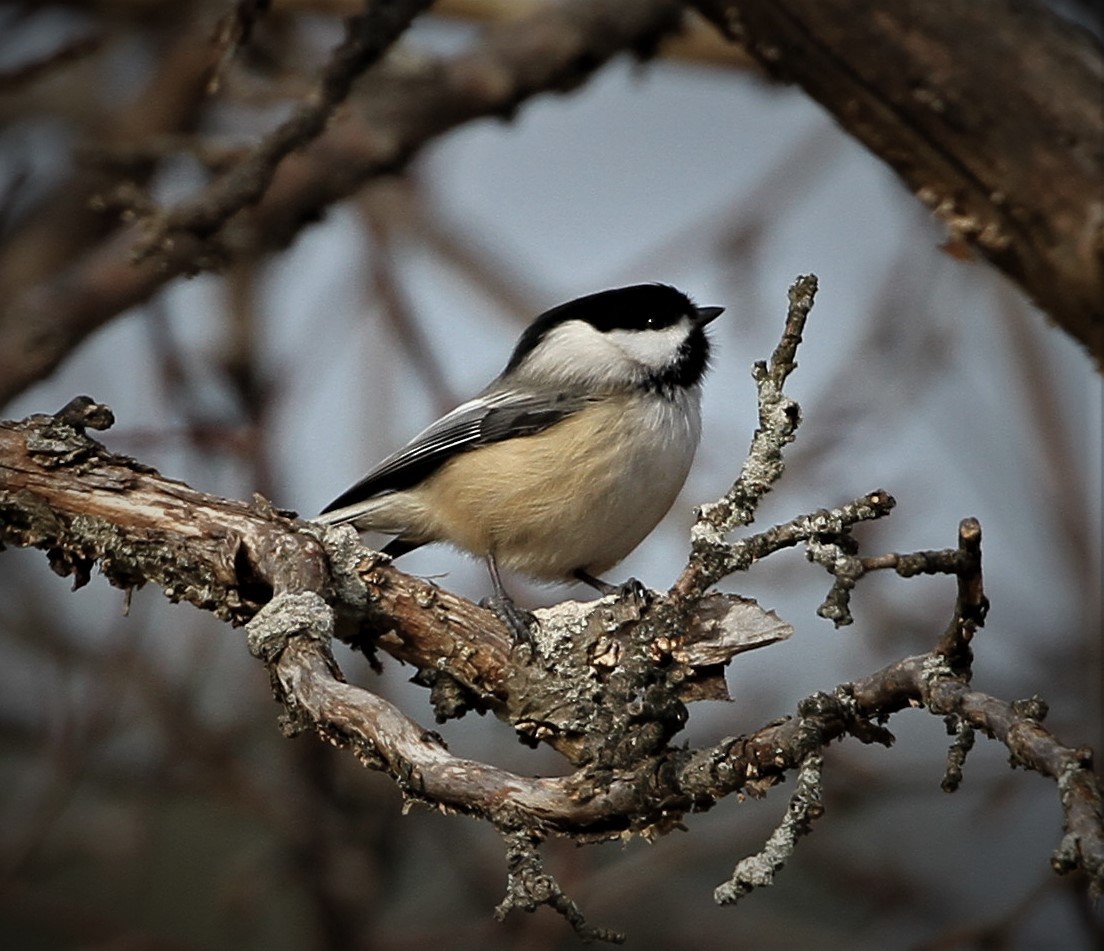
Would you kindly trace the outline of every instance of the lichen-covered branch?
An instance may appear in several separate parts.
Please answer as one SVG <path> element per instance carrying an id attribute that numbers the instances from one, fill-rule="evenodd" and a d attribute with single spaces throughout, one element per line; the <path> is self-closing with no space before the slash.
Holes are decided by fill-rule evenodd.
<path id="1" fill-rule="evenodd" d="M 0 424 L 0 543 L 44 548 L 55 570 L 86 584 L 96 563 L 111 582 L 127 590 L 152 581 L 174 600 L 187 600 L 235 624 L 246 624 L 250 650 L 268 667 L 287 733 L 313 732 L 390 776 L 408 799 L 491 821 L 511 842 L 511 882 L 503 910 L 551 905 L 585 937 L 613 940 L 619 936 L 591 926 L 541 865 L 537 844 L 550 833 L 590 842 L 628 834 L 660 836 L 733 794 L 761 795 L 796 770 L 802 779 L 790 812 L 762 855 L 742 863 L 717 896 L 726 902 L 771 878 L 819 813 L 822 752 L 842 736 L 889 746 L 894 739 L 883 723 L 900 709 L 923 707 L 946 721 L 954 736 L 943 788 L 957 786 L 970 745 L 979 732 L 1005 745 L 1016 762 L 1056 781 L 1066 831 L 1052 861 L 1057 871 L 1084 870 L 1097 891 L 1104 885 L 1104 807 L 1088 749 L 1064 747 L 1042 724 L 1046 705 L 1037 700 L 1009 703 L 971 688 L 971 642 L 986 617 L 979 524 L 963 519 L 954 549 L 862 556 L 852 528 L 890 513 L 894 500 L 882 489 L 838 508 L 807 514 L 738 540 L 726 537 L 777 479 L 799 409 L 783 392 L 815 284 L 801 278 L 793 289 L 785 334 L 772 362 L 757 365 L 761 422 L 741 477 L 724 500 L 702 511 L 688 568 L 673 589 L 563 604 L 539 612 L 538 650 L 512 641 L 494 614 L 395 568 L 385 556 L 361 548 L 352 529 L 324 529 L 256 499 L 251 505 L 207 496 L 108 449 L 87 434 L 111 426 L 111 410 L 81 397 L 53 415 Z M 958 580 L 951 620 L 930 651 L 801 701 L 794 716 L 696 750 L 675 745 L 693 700 L 727 696 L 722 670 L 737 653 L 787 638 L 790 627 L 748 600 L 704 590 L 715 579 L 798 544 L 834 578 L 823 612 L 841 624 L 851 590 L 868 572 L 892 569 L 900 574 L 945 573 Z M 330 651 L 335 636 L 370 655 L 379 649 L 416 666 L 441 721 L 471 709 L 492 711 L 529 744 L 546 743 L 563 755 L 574 771 L 564 777 L 530 777 L 450 754 L 442 739 L 363 686 L 347 684 Z"/>
<path id="2" fill-rule="evenodd" d="M 1082 868 L 1099 878 L 1104 842 L 1098 828 L 1102 805 L 1089 751 L 1065 748 L 1039 724 L 1039 704 L 1018 707 L 972 690 L 939 649 L 803 702 L 797 717 L 750 734 L 690 751 L 668 746 L 669 728 L 652 733 L 648 720 L 667 707 L 654 698 L 636 710 L 636 720 L 613 733 L 648 740 L 634 760 L 616 743 L 612 749 L 595 744 L 577 710 L 572 723 L 516 718 L 519 698 L 532 707 L 542 686 L 564 706 L 563 686 L 550 672 L 519 665 L 493 614 L 410 577 L 365 552 L 350 573 L 346 556 L 356 547 L 348 532 L 321 541 L 311 528 L 261 503 L 250 505 L 208 497 L 106 450 L 83 432 L 110 423 L 110 413 L 88 400 L 77 400 L 56 416 L 0 426 L 0 541 L 48 550 L 55 569 L 85 582 L 97 560 L 108 579 L 126 588 L 154 580 L 171 598 L 188 600 L 238 623 L 250 619 L 250 645 L 271 669 L 292 730 L 310 729 L 352 748 L 365 764 L 386 770 L 411 798 L 478 815 L 504 826 L 590 838 L 634 831 L 662 835 L 687 812 L 710 807 L 736 791 L 762 793 L 815 752 L 843 735 L 886 744 L 892 739 L 878 721 L 907 706 L 923 705 L 1004 743 L 1019 762 L 1059 781 L 1067 832 L 1055 858 L 1056 868 Z M 580 766 L 562 780 L 524 778 L 489 765 L 453 758 L 436 737 L 369 691 L 344 683 L 328 650 L 331 633 L 345 626 L 357 644 L 373 616 L 388 633 L 377 641 L 381 648 L 450 675 L 470 696 L 513 718 L 533 740 L 549 740 Z M 981 580 L 970 552 L 977 538 L 967 522 L 958 555 L 923 553 L 880 557 L 870 564 L 929 567 L 941 559 L 960 572 L 962 594 L 953 628 L 976 611 Z M 722 664 L 730 654 L 689 638 L 683 644 L 656 642 L 650 649 L 655 663 Z M 584 670 L 622 670 L 626 642 L 607 637 L 603 651 L 578 661 Z M 350 629 L 357 606 L 372 606 Z M 617 605 L 598 624 L 607 629 Z"/>
<path id="3" fill-rule="evenodd" d="M 689 598 L 699 594 L 723 577 L 739 568 L 734 559 L 733 549 L 725 540 L 725 535 L 738 527 L 752 524 L 759 503 L 785 471 L 781 452 L 794 438 L 801 420 L 800 407 L 783 393 L 784 382 L 796 367 L 795 355 L 819 285 L 814 274 L 797 277 L 789 292 L 789 306 L 782 336 L 770 360 L 757 362 L 753 369 L 758 395 L 759 423 L 739 477 L 722 499 L 701 507 L 691 532 L 692 554 L 688 564 L 672 590 L 680 597 Z"/>
<path id="4" fill-rule="evenodd" d="M 799 837 L 811 831 L 811 823 L 823 814 L 824 808 L 820 797 L 821 775 L 823 757 L 818 753 L 812 753 L 800 763 L 795 791 L 790 798 L 785 816 L 769 838 L 762 851 L 739 862 L 729 880 L 715 889 L 714 898 L 718 904 L 732 904 L 756 888 L 768 886 L 773 883 L 774 876 L 793 854 Z"/>
<path id="5" fill-rule="evenodd" d="M 683 627 L 662 629 L 654 617 L 635 638 L 619 642 L 610 632 L 637 627 L 654 612 L 648 605 L 607 599 L 587 606 L 571 603 L 541 613 L 546 664 L 519 664 L 508 634 L 495 614 L 394 568 L 385 557 L 362 548 L 350 529 L 329 530 L 294 518 L 259 499 L 249 504 L 207 496 L 108 449 L 88 435 L 87 429 L 105 429 L 112 419 L 109 409 L 80 397 L 54 416 L 33 416 L 19 423 L 0 423 L 0 542 L 47 550 L 54 570 L 86 584 L 96 563 L 112 583 L 126 590 L 153 581 L 173 600 L 186 600 L 238 625 L 247 622 L 276 595 L 310 591 L 336 605 L 340 637 L 369 652 L 380 649 L 422 670 L 441 718 L 472 708 L 492 710 L 535 742 L 548 742 L 573 760 L 596 756 L 595 724 L 607 723 L 609 738 L 618 734 L 609 718 L 618 691 L 633 693 L 635 685 L 620 671 L 663 666 L 669 691 L 659 691 L 648 709 L 623 719 L 628 746 L 643 740 L 634 730 L 648 731 L 662 706 L 671 731 L 685 718 L 683 702 L 724 695 L 723 665 L 736 654 L 789 636 L 790 627 L 744 598 L 716 593 L 698 602 Z M 574 707 L 563 700 L 577 695 Z"/>
<path id="6" fill-rule="evenodd" d="M 1047 706 L 1037 699 L 1009 702 L 972 689 L 967 682 L 954 675 L 938 652 L 904 660 L 850 686 L 849 695 L 861 711 L 900 709 L 909 702 L 922 704 L 934 714 L 951 717 L 954 724 L 961 722 L 1008 747 L 1013 764 L 1029 769 L 1058 782 L 1065 834 L 1051 861 L 1056 871 L 1067 872 L 1077 868 L 1087 873 L 1094 896 L 1104 895 L 1104 801 L 1099 777 L 1094 773 L 1093 752 L 1086 747 L 1067 748 L 1041 725 Z M 952 753 L 952 768 L 960 755 Z M 953 752 L 961 743 L 957 737 Z"/>
<path id="7" fill-rule="evenodd" d="M 495 910 L 495 917 L 501 921 L 514 909 L 533 912 L 541 905 L 549 905 L 569 922 L 576 934 L 585 942 L 597 940 L 615 944 L 623 944 L 626 936 L 622 933 L 589 925 L 576 903 L 567 896 L 553 877 L 545 873 L 541 856 L 538 849 L 539 841 L 527 833 L 512 832 L 506 834 L 508 879 L 506 896 Z"/>

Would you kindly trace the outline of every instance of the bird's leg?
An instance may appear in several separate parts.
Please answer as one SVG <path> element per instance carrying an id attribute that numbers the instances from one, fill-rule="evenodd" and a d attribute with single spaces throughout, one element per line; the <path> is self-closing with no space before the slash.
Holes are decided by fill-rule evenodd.
<path id="1" fill-rule="evenodd" d="M 493 598 L 485 600 L 484 604 L 496 613 L 510 630 L 516 642 L 532 644 L 532 629 L 536 624 L 536 619 L 532 614 L 518 607 L 506 591 L 502 583 L 497 564 L 492 552 L 485 557 L 495 593 Z"/>
<path id="2" fill-rule="evenodd" d="M 635 600 L 645 606 L 650 600 L 651 592 L 638 580 L 632 577 L 619 586 L 607 582 L 590 574 L 580 567 L 573 572 L 575 578 L 599 591 L 604 596 L 611 596 L 622 597 Z"/>

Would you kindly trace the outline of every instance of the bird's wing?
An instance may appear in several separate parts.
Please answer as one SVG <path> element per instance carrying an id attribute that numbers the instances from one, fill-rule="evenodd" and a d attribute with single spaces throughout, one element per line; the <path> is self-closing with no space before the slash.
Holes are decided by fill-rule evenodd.
<path id="1" fill-rule="evenodd" d="M 351 505 L 384 492 L 406 489 L 425 479 L 456 454 L 506 439 L 536 434 L 579 411 L 589 402 L 587 397 L 573 394 L 521 392 L 506 390 L 483 395 L 461 405 L 428 427 L 404 447 L 382 461 L 362 479 L 323 509 L 323 514 Z"/>

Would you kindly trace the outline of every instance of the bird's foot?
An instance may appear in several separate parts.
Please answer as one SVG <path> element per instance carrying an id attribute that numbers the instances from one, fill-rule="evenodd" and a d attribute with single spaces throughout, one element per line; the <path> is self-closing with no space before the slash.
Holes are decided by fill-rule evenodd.
<path id="1" fill-rule="evenodd" d="M 630 578 L 615 588 L 613 592 L 619 599 L 627 601 L 634 601 L 643 608 L 652 602 L 653 592 L 637 579 Z"/>
<path id="2" fill-rule="evenodd" d="M 575 572 L 576 578 L 594 588 L 604 596 L 613 596 L 624 600 L 637 602 L 641 607 L 647 606 L 652 598 L 652 592 L 637 579 L 631 578 L 619 585 L 611 584 L 580 569 Z"/>
<path id="3" fill-rule="evenodd" d="M 536 617 L 531 613 L 517 606 L 513 600 L 508 597 L 497 597 L 485 598 L 480 602 L 481 606 L 493 611 L 500 618 L 510 631 L 516 643 L 533 645 L 533 632 L 537 625 Z"/>

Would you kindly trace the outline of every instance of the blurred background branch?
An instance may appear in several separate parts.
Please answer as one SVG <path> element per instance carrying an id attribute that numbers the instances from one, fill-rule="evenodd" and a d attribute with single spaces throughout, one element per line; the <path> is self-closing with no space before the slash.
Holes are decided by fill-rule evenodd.
<path id="1" fill-rule="evenodd" d="M 137 265 L 131 258 L 150 221 L 195 197 L 257 148 L 306 101 L 362 0 L 11 2 L 0 3 L 0 401 L 12 418 L 55 408 L 82 391 L 112 405 L 124 421 L 109 442 L 210 493 L 246 499 L 255 491 L 309 514 L 460 395 L 500 370 L 517 327 L 548 305 L 621 282 L 667 280 L 728 308 L 705 404 L 706 437 L 685 498 L 624 571 L 666 589 L 684 563 L 691 508 L 727 486 L 753 426 L 747 369 L 777 338 L 775 299 L 795 274 L 816 270 L 823 286 L 797 386 L 807 418 L 767 524 L 884 484 L 899 501 L 891 523 L 863 527 L 868 551 L 944 545 L 945 527 L 972 513 L 986 526 L 987 587 L 1002 636 L 975 646 L 991 694 L 1049 697 L 1048 729 L 1068 743 L 1102 747 L 1100 382 L 1084 350 L 1099 347 L 1100 109 L 1084 111 L 1083 79 L 1101 76 L 1097 4 L 905 4 L 856 14 L 849 3 L 700 3 L 731 31 L 736 8 L 745 27 L 736 44 L 698 16 L 673 3 L 436 2 L 366 74 L 311 146 L 285 156 L 259 203 Z M 219 624 L 136 591 L 123 618 L 122 595 L 98 582 L 63 598 L 41 557 L 7 552 L 0 578 L 0 715 L 4 796 L 0 854 L 12 872 L 0 897 L 0 931 L 13 947 L 396 948 L 574 947 L 551 913 L 488 920 L 501 895 L 502 842 L 480 826 L 418 811 L 396 822 L 401 799 L 390 784 L 314 743 L 287 743 L 272 730 L 268 679 Z M 547 866 L 595 919 L 632 932 L 637 946 L 725 948 L 738 938 L 759 948 L 1040 947 L 1096 948 L 1104 938 L 1080 884 L 1037 863 L 1061 834 L 1047 783 L 1026 784 L 981 745 L 954 800 L 941 801 L 946 739 L 924 717 L 894 720 L 908 757 L 886 759 L 854 743 L 827 751 L 829 824 L 819 822 L 775 887 L 731 911 L 701 901 L 741 852 L 754 853 L 776 823 L 776 800 L 724 805 L 650 847 L 544 848 Z M 750 655 L 728 674 L 736 706 L 696 704 L 688 739 L 702 747 L 757 724 L 824 686 L 931 648 L 931 608 L 946 592 L 939 579 L 864 580 L 850 633 L 836 636 L 814 616 L 825 589 L 799 557 L 742 575 L 738 590 L 781 610 L 798 630 L 784 646 Z M 557 772 L 561 763 L 472 716 L 441 728 L 452 748 L 524 774 Z M 411 554 L 402 568 L 479 598 L 482 579 L 448 551 Z M 380 695 L 405 705 L 425 700 L 392 662 L 376 682 Z M 338 654 L 351 679 L 373 678 L 362 658 Z M 243 15 L 251 27 L 236 38 L 224 26 Z M 530 588 L 531 603 L 564 596 Z"/>

